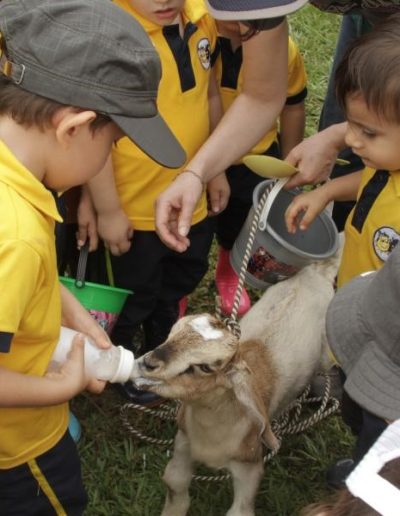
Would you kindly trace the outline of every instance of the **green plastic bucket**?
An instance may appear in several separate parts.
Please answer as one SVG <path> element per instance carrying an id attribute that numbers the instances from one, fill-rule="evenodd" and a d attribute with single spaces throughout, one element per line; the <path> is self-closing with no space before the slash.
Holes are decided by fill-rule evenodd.
<path id="1" fill-rule="evenodd" d="M 85 281 L 84 278 L 86 270 L 87 254 L 87 249 L 82 248 L 79 259 L 78 270 L 76 279 L 64 276 L 59 277 L 60 282 L 74 295 L 104 329 L 109 335 L 115 324 L 127 298 L 132 292 L 132 291 L 111 286 L 95 283 Z"/>

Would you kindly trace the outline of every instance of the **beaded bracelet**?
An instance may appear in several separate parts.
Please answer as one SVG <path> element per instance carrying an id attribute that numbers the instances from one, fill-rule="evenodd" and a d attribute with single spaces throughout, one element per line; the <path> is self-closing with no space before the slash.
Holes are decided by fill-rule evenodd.
<path id="1" fill-rule="evenodd" d="M 206 184 L 203 180 L 201 176 L 196 172 L 192 170 L 188 169 L 186 169 L 179 173 L 177 177 L 182 174 L 187 173 L 189 173 L 196 177 L 201 183 L 203 189 L 204 187 L 205 189 Z"/>

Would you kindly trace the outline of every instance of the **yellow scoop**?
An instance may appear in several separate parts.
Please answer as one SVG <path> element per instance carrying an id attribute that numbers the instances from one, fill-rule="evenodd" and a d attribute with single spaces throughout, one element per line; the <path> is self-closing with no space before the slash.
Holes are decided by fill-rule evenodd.
<path id="1" fill-rule="evenodd" d="M 261 155 L 248 155 L 243 158 L 243 163 L 254 172 L 262 177 L 269 178 L 281 178 L 288 177 L 298 172 L 298 170 L 292 165 L 287 162 L 271 156 Z M 338 158 L 335 162 L 339 165 L 345 165 L 350 163 L 348 161 Z"/>

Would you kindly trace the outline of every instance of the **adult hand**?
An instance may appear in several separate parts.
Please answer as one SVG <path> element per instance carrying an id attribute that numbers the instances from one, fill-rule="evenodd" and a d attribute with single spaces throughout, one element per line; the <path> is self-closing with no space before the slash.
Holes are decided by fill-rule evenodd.
<path id="1" fill-rule="evenodd" d="M 128 251 L 130 248 L 134 230 L 129 219 L 121 208 L 116 209 L 116 210 L 98 214 L 98 232 L 101 238 L 103 239 L 105 247 L 108 248 L 113 255 L 118 256 Z"/>
<path id="2" fill-rule="evenodd" d="M 157 199 L 155 203 L 156 225 L 156 231 L 163 243 L 172 249 L 179 252 L 183 252 L 190 246 L 190 242 L 187 236 L 191 226 L 193 213 L 203 191 L 203 187 L 199 178 L 193 174 L 187 173 L 182 173 L 171 184 Z"/>
<path id="3" fill-rule="evenodd" d="M 339 151 L 345 147 L 344 139 L 347 123 L 332 126 L 308 138 L 292 149 L 285 159 L 297 168 L 299 172 L 292 176 L 285 186 L 285 189 L 289 189 L 306 184 L 314 184 L 327 180 L 330 175 Z"/>

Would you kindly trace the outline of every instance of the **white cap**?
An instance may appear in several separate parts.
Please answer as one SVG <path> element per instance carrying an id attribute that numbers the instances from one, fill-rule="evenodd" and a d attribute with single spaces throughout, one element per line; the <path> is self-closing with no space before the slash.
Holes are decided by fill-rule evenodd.
<path id="1" fill-rule="evenodd" d="M 134 356 L 132 352 L 121 346 L 116 347 L 119 351 L 119 362 L 116 370 L 114 374 L 110 379 L 109 382 L 114 383 L 125 383 L 130 377 L 133 368 L 134 362 Z"/>

